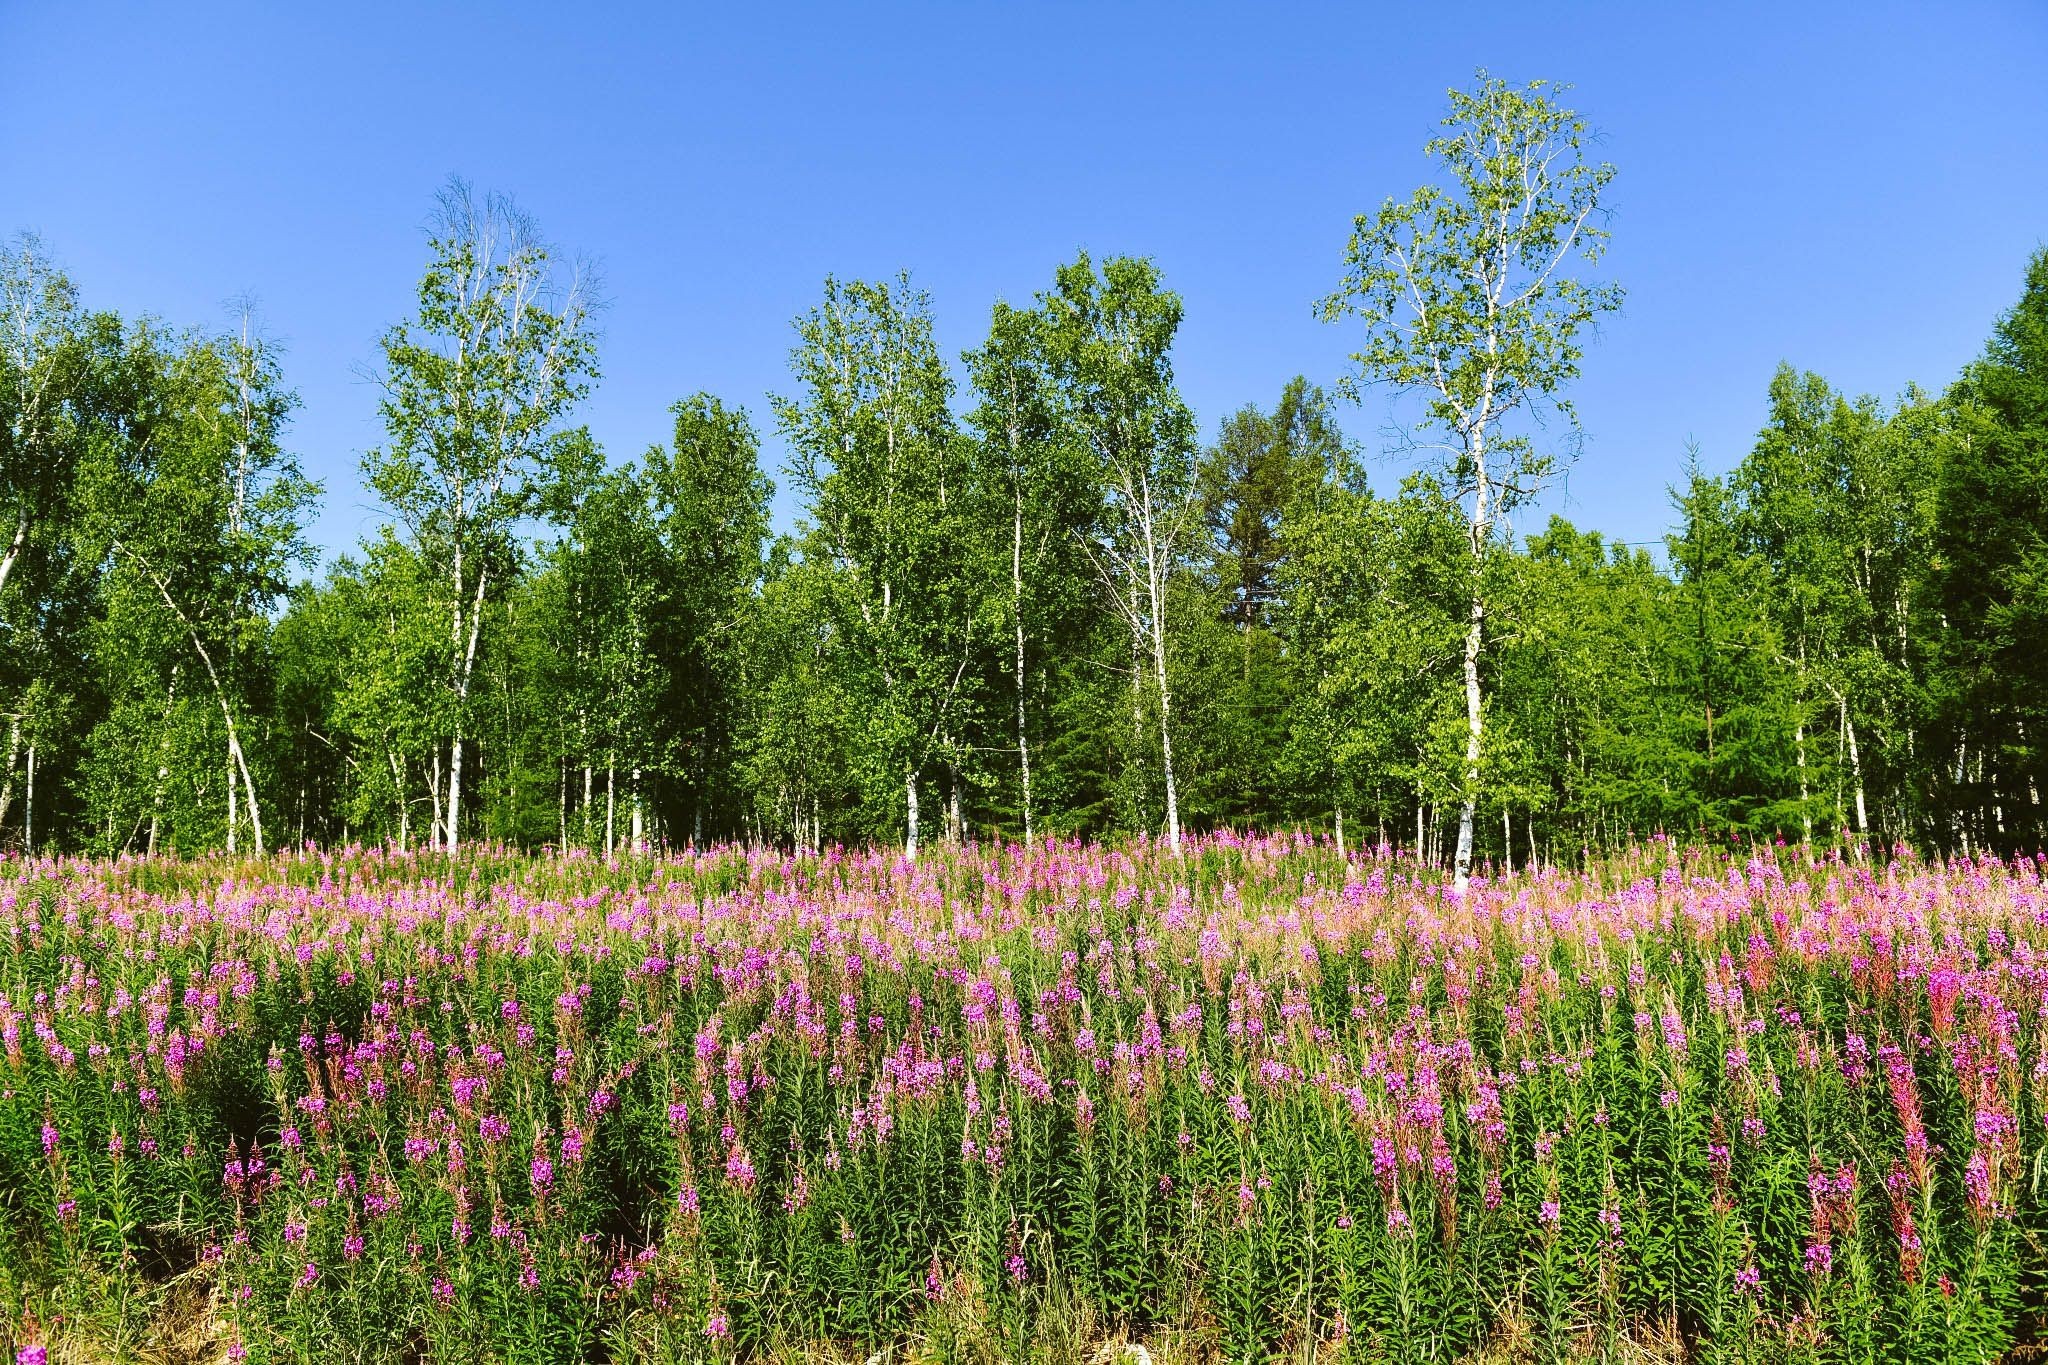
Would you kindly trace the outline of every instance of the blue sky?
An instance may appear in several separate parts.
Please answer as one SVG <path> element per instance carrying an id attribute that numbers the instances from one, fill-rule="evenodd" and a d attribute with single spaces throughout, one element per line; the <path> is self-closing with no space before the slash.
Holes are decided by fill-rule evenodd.
<path id="1" fill-rule="evenodd" d="M 932 293 L 948 353 L 977 344 L 995 297 L 1025 302 L 1076 249 L 1152 255 L 1187 303 L 1177 374 L 1207 438 L 1228 410 L 1272 399 L 1295 372 L 1328 383 L 1344 370 L 1353 335 L 1313 320 L 1312 303 L 1335 285 L 1351 217 L 1429 176 L 1421 151 L 1452 87 L 1483 66 L 1506 78 L 1564 80 L 1616 166 L 1609 270 L 1629 289 L 1625 312 L 1606 324 L 1575 391 L 1587 441 L 1555 510 L 1630 540 L 1656 538 L 1688 438 L 1711 469 L 1733 464 L 1760 426 L 1765 382 L 1781 358 L 1858 392 L 1947 383 L 2017 296 L 2023 261 L 2048 235 L 2048 3 L 1975 5 L 1162 5 L 117 5 L 0 3 L 0 231 L 38 230 L 94 304 L 183 324 L 224 324 L 226 299 L 253 293 L 302 399 L 293 444 L 328 491 L 314 540 L 344 550 L 381 520 L 358 485 L 357 457 L 379 439 L 369 367 L 379 333 L 409 310 L 434 190 L 453 172 L 516 196 L 555 241 L 598 262 L 606 289 L 604 374 L 584 416 L 615 459 L 667 435 L 669 402 L 703 388 L 752 410 L 779 465 L 764 395 L 785 389 L 791 318 L 814 301 L 822 277 L 910 271 Z M 1390 410 L 1381 399 L 1343 414 L 1348 431 L 1375 448 Z"/>

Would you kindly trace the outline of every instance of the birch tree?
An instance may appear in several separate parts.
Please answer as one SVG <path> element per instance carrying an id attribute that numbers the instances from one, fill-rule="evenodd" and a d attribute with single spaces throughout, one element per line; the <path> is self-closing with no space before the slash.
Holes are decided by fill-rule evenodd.
<path id="1" fill-rule="evenodd" d="M 1325 321 L 1359 318 L 1366 334 L 1339 391 L 1355 399 L 1364 385 L 1382 384 L 1422 400 L 1421 447 L 1432 454 L 1467 509 L 1471 590 L 1462 661 L 1466 725 L 1464 779 L 1454 867 L 1458 887 L 1468 883 L 1481 769 L 1484 705 L 1481 670 L 1486 608 L 1483 570 L 1510 511 L 1539 492 L 1559 469 L 1560 455 L 1536 443 L 1544 416 L 1552 414 L 1574 429 L 1577 418 L 1562 391 L 1579 373 L 1586 331 L 1622 302 L 1619 285 L 1574 277 L 1573 261 L 1597 263 L 1607 243 L 1601 200 L 1615 169 L 1584 157 L 1593 135 L 1579 115 L 1555 103 L 1556 88 L 1541 80 L 1518 89 L 1482 73 L 1475 91 L 1451 91 L 1452 110 L 1424 150 L 1441 165 L 1444 179 L 1355 219 L 1344 279 L 1318 309 Z"/>
<path id="2" fill-rule="evenodd" d="M 1088 542 L 1114 610 L 1131 630 L 1134 729 L 1143 725 L 1147 672 L 1159 746 L 1167 841 L 1178 854 L 1182 835 L 1173 750 L 1173 699 L 1169 666 L 1167 610 L 1170 584 L 1199 509 L 1194 497 L 1193 418 L 1174 386 L 1170 350 L 1184 311 L 1179 296 L 1162 288 L 1159 272 L 1151 261 L 1128 257 L 1107 258 L 1099 273 L 1086 253 L 1058 271 L 1054 289 L 1041 300 L 1048 316 L 1054 369 L 1060 389 L 1062 421 L 1091 454 L 1109 509 L 1101 531 Z"/>
<path id="3" fill-rule="evenodd" d="M 951 385 L 933 339 L 929 298 L 903 275 L 884 283 L 826 281 L 824 301 L 796 322 L 799 341 L 791 360 L 802 396 L 774 400 L 779 427 L 791 445 L 793 481 L 806 498 L 810 527 L 805 553 L 833 567 L 841 605 L 837 635 L 857 691 L 869 703 L 869 789 L 878 795 L 892 785 L 903 801 L 906 856 L 914 860 L 918 851 L 922 770 L 958 739 L 959 706 L 975 639 L 974 586 L 962 517 L 966 501 L 960 449 L 947 408 Z"/>
<path id="4" fill-rule="evenodd" d="M 1877 580 L 1888 517 L 1866 507 L 1883 481 L 1874 465 L 1883 448 L 1884 416 L 1874 398 L 1850 402 L 1819 376 L 1780 366 L 1770 385 L 1770 417 L 1755 446 L 1730 478 L 1741 507 L 1735 527 L 1743 547 L 1769 569 L 1768 613 L 1786 645 L 1782 662 L 1796 681 L 1798 701 L 1794 740 L 1801 777 L 1825 756 L 1815 724 L 1833 710 L 1838 751 L 1829 764 L 1839 792 L 1845 770 L 1852 804 L 1833 803 L 1835 826 L 1861 835 L 1870 828 L 1863 749 L 1885 697 L 1880 678 L 1890 634 Z M 1810 832 L 1814 815 L 1827 813 L 1831 804 L 1803 790 L 1802 828 Z"/>
<path id="5" fill-rule="evenodd" d="M 1017 813 L 1025 843 L 1034 842 L 1037 807 L 1033 784 L 1032 713 L 1039 703 L 1044 654 L 1081 605 L 1082 546 L 1100 514 L 1100 493 L 1070 432 L 1059 422 L 1057 380 L 1052 368 L 1046 317 L 1042 311 L 1016 309 L 1000 302 L 994 306 L 988 341 L 965 357 L 980 401 L 970 416 L 979 438 L 974 448 L 977 513 L 984 540 L 994 548 L 994 574 L 1007 580 L 1012 735 L 1018 762 Z"/>
<path id="6" fill-rule="evenodd" d="M 397 519 L 405 540 L 436 570 L 447 629 L 443 677 L 447 723 L 441 843 L 451 851 L 459 845 L 467 716 L 481 635 L 493 596 L 511 570 L 514 529 L 524 519 L 542 511 L 555 462 L 588 447 L 574 439 L 565 421 L 596 375 L 592 293 L 586 271 L 565 266 L 526 213 L 502 195 L 477 195 L 459 179 L 442 190 L 430 234 L 430 261 L 419 286 L 417 316 L 384 336 L 381 413 L 390 441 L 362 459 L 367 483 Z"/>
<path id="7" fill-rule="evenodd" d="M 64 376 L 79 322 L 76 292 L 68 278 L 53 265 L 38 238 L 25 234 L 0 247 L 0 386 L 4 386 L 5 422 L 0 424 L 0 575 L 0 594 L 4 594 L 28 546 L 39 519 L 48 516 L 62 485 L 67 462 L 61 458 L 55 434 L 65 396 Z"/>
<path id="8" fill-rule="evenodd" d="M 189 679 L 185 696 L 219 712 L 224 810 L 220 828 L 228 852 L 240 852 L 244 829 L 258 854 L 267 848 L 259 765 L 251 761 L 252 723 L 267 690 L 269 614 L 283 597 L 292 570 L 310 555 L 301 533 L 317 492 L 281 439 L 296 397 L 284 387 L 274 347 L 259 337 L 246 311 L 235 333 L 175 345 L 149 327 L 138 328 L 130 351 L 155 358 L 148 391 L 117 439 L 97 441 L 80 471 L 78 546 L 102 565 L 103 647 L 161 661 L 164 725 L 175 715 L 180 673 Z M 214 785 L 181 764 L 158 764 L 156 783 L 174 780 L 190 790 Z M 129 676 L 138 682 L 152 673 L 141 667 Z M 103 745 L 109 762 L 127 757 Z"/>

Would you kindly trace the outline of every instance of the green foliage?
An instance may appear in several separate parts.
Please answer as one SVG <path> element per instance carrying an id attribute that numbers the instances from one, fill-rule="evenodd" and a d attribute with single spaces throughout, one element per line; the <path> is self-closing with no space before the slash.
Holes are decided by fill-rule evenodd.
<path id="1" fill-rule="evenodd" d="M 1310 826 L 1357 846 L 1397 843 L 1458 869 L 1572 862 L 1650 834 L 1972 853 L 2032 848 L 2048 835 L 2042 531 L 2048 267 L 2038 255 L 1982 358 L 1946 392 L 1855 398 L 1788 366 L 1769 380 L 1757 442 L 1719 476 L 1695 454 L 1679 472 L 1662 547 L 1622 544 L 1563 520 L 1514 522 L 1571 440 L 1536 446 L 1538 408 L 1565 403 L 1593 322 L 1620 297 L 1595 275 L 1610 168 L 1584 159 L 1589 133 L 1549 87 L 1480 82 L 1431 145 L 1442 181 L 1359 221 L 1346 283 L 1324 311 L 1361 320 L 1366 343 L 1348 380 L 1419 389 L 1443 459 L 1378 492 L 1308 378 L 1226 417 L 1204 451 L 1173 377 L 1183 306 L 1151 260 L 1079 255 L 1026 308 L 997 304 L 956 396 L 930 299 L 907 281 L 837 282 L 797 322 L 790 397 L 774 402 L 799 520 L 777 539 L 753 419 L 708 393 L 675 404 L 671 439 L 620 463 L 574 422 L 597 368 L 588 293 L 511 204 L 455 185 L 444 195 L 414 316 L 384 338 L 384 441 L 364 467 L 390 522 L 302 583 L 313 497 L 288 441 L 295 402 L 276 351 L 247 327 L 217 336 L 91 311 L 31 237 L 0 251 L 0 846 L 122 854 L 321 843 L 444 847 L 460 834 L 609 854 L 753 837 L 794 849 L 905 840 L 915 811 L 925 843 Z M 1511 170 L 1541 163 L 1520 199 Z"/>

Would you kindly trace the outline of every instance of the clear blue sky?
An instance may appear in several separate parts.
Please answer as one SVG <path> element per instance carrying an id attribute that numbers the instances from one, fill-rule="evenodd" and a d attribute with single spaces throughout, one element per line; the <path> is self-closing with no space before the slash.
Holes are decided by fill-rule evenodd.
<path id="1" fill-rule="evenodd" d="M 556 242 L 599 262 L 607 288 L 603 377 L 585 416 L 615 459 L 667 435 L 667 404 L 699 388 L 747 405 L 767 434 L 766 394 L 784 388 L 790 319 L 814 300 L 821 278 L 910 270 L 933 295 L 949 354 L 978 342 L 993 298 L 1025 302 L 1076 249 L 1153 255 L 1187 302 L 1177 373 L 1208 437 L 1227 410 L 1272 399 L 1296 371 L 1326 383 L 1343 370 L 1352 337 L 1312 319 L 1311 304 L 1335 284 L 1351 216 L 1427 177 L 1421 149 L 1454 86 L 1482 65 L 1504 78 L 1566 80 L 1616 166 L 1611 267 L 1630 295 L 1591 353 L 1576 394 L 1588 440 L 1559 507 L 1578 522 L 1639 541 L 1661 534 L 1686 439 L 1725 469 L 1756 433 L 1769 373 L 1782 358 L 1857 392 L 1946 383 L 2017 295 L 2024 258 L 2048 237 L 2048 4 L 1499 5 L 837 5 L 111 5 L 0 0 L 0 231 L 39 230 L 94 304 L 182 323 L 221 324 L 231 295 L 254 293 L 303 399 L 294 445 L 328 490 L 315 541 L 345 550 L 379 520 L 357 483 L 357 457 L 380 438 L 366 368 L 381 330 L 409 311 L 433 191 L 452 172 L 515 195 Z M 1345 412 L 1348 430 L 1377 446 L 1384 403 Z"/>

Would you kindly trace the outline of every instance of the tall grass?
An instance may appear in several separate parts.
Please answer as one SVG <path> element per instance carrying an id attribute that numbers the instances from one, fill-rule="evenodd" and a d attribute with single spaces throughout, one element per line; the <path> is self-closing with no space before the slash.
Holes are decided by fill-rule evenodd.
<path id="1" fill-rule="evenodd" d="M 1178 859 L 1150 844 L 941 849 L 912 867 L 886 852 L 801 858 L 740 847 L 612 862 L 472 850 L 455 859 L 360 850 L 243 861 L 0 864 L 0 1325 L 6 1349 L 94 1357 L 160 1350 L 173 1321 L 195 1357 L 232 1360 L 707 1361 L 835 1351 L 838 1358 L 1079 1358 L 1110 1339 L 1170 1343 L 1183 1359 L 1444 1360 L 1486 1350 L 1542 1360 L 1621 1355 L 1653 1336 L 1693 1360 L 1988 1361 L 2033 1332 L 2042 1298 L 2048 910 L 2039 862 L 1868 865 L 1781 848 L 1732 857 L 1652 843 L 1579 874 L 1544 869 L 1449 890 L 1435 871 L 1384 850 L 1345 860 L 1326 842 L 1215 836 Z"/>

